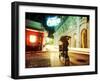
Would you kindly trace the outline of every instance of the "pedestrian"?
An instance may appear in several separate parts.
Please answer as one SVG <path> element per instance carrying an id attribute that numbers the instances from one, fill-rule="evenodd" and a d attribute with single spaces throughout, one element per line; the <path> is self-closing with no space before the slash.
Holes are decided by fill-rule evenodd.
<path id="1" fill-rule="evenodd" d="M 68 52 L 68 48 L 69 42 L 68 44 L 69 37 L 67 36 L 62 36 L 60 40 L 62 41 L 62 51 L 64 59 L 65 65 L 69 65 L 69 59 Z"/>

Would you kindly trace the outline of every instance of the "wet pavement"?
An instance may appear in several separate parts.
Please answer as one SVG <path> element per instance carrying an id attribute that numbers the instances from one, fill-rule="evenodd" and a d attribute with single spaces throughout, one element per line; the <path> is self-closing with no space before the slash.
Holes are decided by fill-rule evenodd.
<path id="1" fill-rule="evenodd" d="M 42 67 L 60 67 L 65 66 L 65 63 L 64 58 L 63 57 L 59 58 L 59 52 L 55 51 L 28 51 L 30 52 L 26 52 L 26 63 L 25 61 L 26 65 L 26 68 L 34 68 L 39 67 L 37 68 Z M 66 65 L 66 66 L 70 66 L 85 65 L 89 65 L 89 55 L 87 54 L 82 54 L 81 52 L 81 54 L 74 51 L 74 52 L 69 51 L 69 61 L 67 62 L 71 65 Z"/>

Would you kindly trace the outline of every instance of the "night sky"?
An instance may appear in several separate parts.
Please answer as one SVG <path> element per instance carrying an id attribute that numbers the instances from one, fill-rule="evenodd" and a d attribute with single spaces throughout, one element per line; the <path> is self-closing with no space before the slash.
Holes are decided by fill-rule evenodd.
<path id="1" fill-rule="evenodd" d="M 46 23 L 48 17 L 51 17 L 56 16 L 58 15 L 50 14 L 38 13 L 26 13 L 26 19 L 31 20 L 42 23 L 43 27 L 48 31 L 49 35 L 49 37 L 52 37 L 54 32 L 54 27 L 48 27 Z"/>

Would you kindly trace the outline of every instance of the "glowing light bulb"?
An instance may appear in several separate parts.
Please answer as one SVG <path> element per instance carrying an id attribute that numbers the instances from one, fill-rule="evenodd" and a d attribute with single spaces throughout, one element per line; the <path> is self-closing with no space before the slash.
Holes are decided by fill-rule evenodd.
<path id="1" fill-rule="evenodd" d="M 31 43 L 35 43 L 36 41 L 36 36 L 34 35 L 30 35 L 29 39 Z"/>

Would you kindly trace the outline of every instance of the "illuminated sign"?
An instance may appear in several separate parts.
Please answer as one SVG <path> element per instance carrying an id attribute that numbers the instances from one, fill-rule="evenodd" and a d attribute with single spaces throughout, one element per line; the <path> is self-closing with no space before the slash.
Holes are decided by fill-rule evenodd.
<path id="1" fill-rule="evenodd" d="M 56 16 L 54 17 L 48 17 L 47 22 L 47 26 L 53 27 L 51 26 L 57 26 L 61 21 L 61 19 Z"/>

